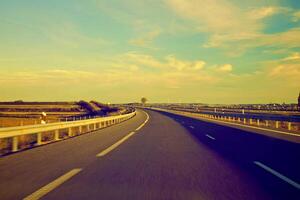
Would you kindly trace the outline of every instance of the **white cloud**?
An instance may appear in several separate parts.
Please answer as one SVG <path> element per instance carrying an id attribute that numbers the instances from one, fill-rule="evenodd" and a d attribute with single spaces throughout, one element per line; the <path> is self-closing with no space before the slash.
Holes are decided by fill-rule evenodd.
<path id="1" fill-rule="evenodd" d="M 289 56 L 281 60 L 286 61 L 296 60 L 300 59 L 300 53 L 296 52 L 294 53 L 293 53 Z"/>
<path id="2" fill-rule="evenodd" d="M 170 55 L 165 57 L 165 64 L 166 68 L 172 67 L 171 68 L 176 70 L 179 71 L 198 71 L 203 69 L 206 64 L 206 62 L 201 60 L 191 61 L 181 60 L 172 55 Z"/>
<path id="3" fill-rule="evenodd" d="M 255 32 L 260 28 L 260 24 L 259 24 L 245 13 L 246 12 L 228 1 L 222 0 L 166 0 L 170 7 L 181 16 L 192 20 L 199 24 L 199 30 L 203 31 L 215 33 L 231 33 L 244 32 L 251 33 Z"/>
<path id="4" fill-rule="evenodd" d="M 196 61 L 194 64 L 193 69 L 198 70 L 199 70 L 203 69 L 206 63 L 203 61 Z"/>
<path id="5" fill-rule="evenodd" d="M 235 56 L 244 53 L 247 49 L 262 46 L 290 49 L 291 48 L 296 48 L 300 47 L 300 28 L 293 28 L 283 32 L 271 34 L 256 33 L 252 34 L 242 34 L 244 33 L 236 34 L 216 34 L 212 36 L 209 41 L 203 46 L 207 48 L 215 47 L 222 48 L 226 49 L 227 54 Z"/>
<path id="6" fill-rule="evenodd" d="M 291 14 L 292 9 L 278 6 L 274 1 L 272 5 L 266 6 L 262 3 L 255 7 L 252 6 L 250 10 L 248 6 L 241 7 L 242 4 L 235 4 L 231 1 L 221 0 L 166 0 L 170 8 L 176 12 L 180 16 L 184 18 L 189 19 L 199 26 L 199 31 L 210 33 L 208 41 L 202 46 L 208 48 L 222 48 L 226 49 L 226 54 L 234 56 L 240 55 L 250 48 L 254 48 L 260 46 L 273 46 L 289 48 L 300 47 L 300 32 L 299 28 L 294 28 L 281 33 L 268 34 L 262 33 L 265 26 L 263 19 L 279 13 Z M 300 20 L 300 13 L 296 12 L 294 14 L 294 21 Z M 245 4 L 251 5 L 251 2 Z"/>
<path id="7" fill-rule="evenodd" d="M 206 62 L 202 60 L 189 61 L 183 60 L 177 58 L 173 55 L 169 55 L 163 58 L 163 60 L 159 60 L 150 55 L 142 54 L 135 52 L 130 52 L 126 54 L 120 59 L 124 62 L 127 62 L 132 63 L 136 65 L 141 65 L 145 67 L 150 67 L 162 70 L 166 70 L 185 71 L 198 71 L 203 69 L 206 64 Z"/>
<path id="8" fill-rule="evenodd" d="M 158 28 L 157 30 L 154 30 L 142 35 L 142 36 L 139 37 L 134 39 L 129 40 L 129 43 L 136 46 L 145 47 L 149 47 L 151 43 L 152 43 L 154 39 L 160 35 L 161 32 Z"/>
<path id="9" fill-rule="evenodd" d="M 136 64 L 136 65 L 140 65 L 150 67 L 159 68 L 163 68 L 164 66 L 164 64 L 159 61 L 151 56 L 149 55 L 142 54 L 135 52 L 128 52 L 130 53 L 126 53 L 121 59 L 125 62 L 132 62 Z"/>
<path id="10" fill-rule="evenodd" d="M 294 22 L 298 22 L 300 19 L 300 11 L 295 11 L 297 12 L 294 12 L 292 16 L 292 19 Z"/>
<path id="11" fill-rule="evenodd" d="M 264 7 L 253 9 L 248 12 L 249 17 L 250 17 L 256 20 L 262 19 L 268 17 L 269 17 L 280 12 L 286 11 L 288 9 L 272 6 L 267 6 L 269 7 Z"/>
<path id="12" fill-rule="evenodd" d="M 217 66 L 216 70 L 220 72 L 231 72 L 233 70 L 233 66 L 230 64 L 223 64 L 225 65 Z"/>
<path id="13" fill-rule="evenodd" d="M 267 78 L 272 82 L 277 84 L 278 85 L 279 83 L 284 85 L 287 87 L 294 87 L 299 88 L 300 82 L 300 78 L 299 80 L 300 74 L 300 54 L 296 52 L 282 59 L 273 60 L 265 62 L 262 63 L 264 67 L 263 73 L 265 76 L 265 78 Z"/>
<path id="14" fill-rule="evenodd" d="M 278 77 L 293 78 L 297 78 L 298 80 L 298 84 L 300 84 L 300 78 L 299 80 L 300 74 L 300 65 L 299 63 L 297 64 L 282 64 L 275 67 L 270 70 L 269 75 L 269 76 L 274 77 Z"/>

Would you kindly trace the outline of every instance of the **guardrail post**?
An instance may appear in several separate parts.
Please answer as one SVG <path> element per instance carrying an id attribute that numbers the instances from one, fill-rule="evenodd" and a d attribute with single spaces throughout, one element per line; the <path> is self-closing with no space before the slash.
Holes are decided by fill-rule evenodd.
<path id="1" fill-rule="evenodd" d="M 59 129 L 57 129 L 56 131 L 55 129 L 54 136 L 54 140 L 59 140 Z"/>
<path id="2" fill-rule="evenodd" d="M 277 128 L 279 128 L 279 121 L 276 121 L 275 126 Z"/>
<path id="3" fill-rule="evenodd" d="M 37 134 L 37 145 L 41 145 L 42 143 L 42 133 L 40 132 L 38 133 Z"/>
<path id="4" fill-rule="evenodd" d="M 71 137 L 72 137 L 73 133 L 72 132 L 72 127 L 69 127 L 68 130 L 68 136 Z"/>
<path id="5" fill-rule="evenodd" d="M 82 126 L 79 126 L 79 134 L 83 133 L 82 132 Z"/>
<path id="6" fill-rule="evenodd" d="M 249 122 L 251 126 L 252 124 L 252 119 L 250 117 L 250 121 Z"/>
<path id="7" fill-rule="evenodd" d="M 14 136 L 12 139 L 12 152 L 14 152 L 18 151 L 18 136 Z"/>
<path id="8" fill-rule="evenodd" d="M 238 118 L 238 122 L 241 122 L 241 120 L 242 119 Z"/>
<path id="9" fill-rule="evenodd" d="M 243 123 L 246 124 L 246 118 L 244 118 Z"/>
<path id="10" fill-rule="evenodd" d="M 288 122 L 288 130 L 291 130 L 291 122 Z"/>
<path id="11" fill-rule="evenodd" d="M 257 120 L 257 126 L 261 125 L 260 124 L 260 120 L 258 118 Z"/>
<path id="12" fill-rule="evenodd" d="M 267 119 L 265 123 L 267 124 L 265 124 L 267 128 L 269 124 Z"/>
<path id="13" fill-rule="evenodd" d="M 87 130 L 89 133 L 90 129 L 90 125 L 87 125 Z"/>
<path id="14" fill-rule="evenodd" d="M 93 129 L 96 130 L 96 123 L 93 124 Z"/>

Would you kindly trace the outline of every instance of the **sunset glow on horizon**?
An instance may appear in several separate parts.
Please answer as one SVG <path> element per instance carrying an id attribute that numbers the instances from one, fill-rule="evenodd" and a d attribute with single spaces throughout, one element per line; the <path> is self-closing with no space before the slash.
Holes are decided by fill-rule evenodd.
<path id="1" fill-rule="evenodd" d="M 238 103 L 295 103 L 300 90 L 300 5 L 299 0 L 256 0 L 252 1 L 224 0 L 132 0 L 125 1 L 109 0 L 57 0 L 45 1 L 27 0 L 0 1 L 0 101 L 22 100 L 27 101 L 70 101 L 84 99 L 115 103 L 135 102 L 145 95 L 151 102 L 178 102 L 223 103 L 229 104 Z"/>

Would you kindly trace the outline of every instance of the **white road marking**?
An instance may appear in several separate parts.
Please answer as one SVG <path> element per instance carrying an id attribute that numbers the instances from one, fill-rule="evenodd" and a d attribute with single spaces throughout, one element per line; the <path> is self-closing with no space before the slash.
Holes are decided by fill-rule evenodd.
<path id="1" fill-rule="evenodd" d="M 143 122 L 137 129 L 136 127 L 136 131 L 140 129 L 148 122 L 149 118 L 149 117 L 148 113 L 147 113 L 143 111 L 146 115 L 147 117 L 145 121 L 144 120 L 144 124 Z"/>
<path id="2" fill-rule="evenodd" d="M 141 124 L 137 129 L 136 127 L 136 131 L 142 128 L 145 124 L 144 122 L 143 124 Z"/>
<path id="3" fill-rule="evenodd" d="M 206 134 L 207 137 L 213 140 L 216 140 L 213 136 Z"/>
<path id="4" fill-rule="evenodd" d="M 186 122 L 183 121 L 180 123 L 184 124 Z"/>
<path id="5" fill-rule="evenodd" d="M 192 126 L 188 126 L 193 129 L 195 128 Z"/>
<path id="6" fill-rule="evenodd" d="M 300 189 L 300 184 L 283 175 L 269 167 L 258 161 L 254 161 L 255 164 L 260 167 L 272 174 L 286 182 L 298 189 Z"/>
<path id="7" fill-rule="evenodd" d="M 41 188 L 35 192 L 24 198 L 24 200 L 37 200 L 41 198 L 45 195 L 53 190 L 68 180 L 74 176 L 82 170 L 81 168 L 78 168 L 74 169 L 61 176 L 48 184 Z"/>
<path id="8" fill-rule="evenodd" d="M 97 154 L 96 156 L 99 157 L 105 156 L 107 154 L 111 151 L 118 147 L 120 145 L 128 139 L 133 135 L 136 133 L 134 132 L 130 132 L 129 134 L 124 137 L 120 140 L 115 143 L 106 149 Z"/>
<path id="9" fill-rule="evenodd" d="M 135 134 L 137 130 L 141 129 L 148 121 L 149 120 L 149 116 L 146 112 L 142 111 L 146 114 L 147 117 L 145 121 L 137 128 L 136 127 L 136 131 L 131 132 L 127 135 L 112 145 L 106 149 L 102 151 L 95 156 L 100 157 L 104 156 L 116 148 L 128 139 L 133 135 Z"/>

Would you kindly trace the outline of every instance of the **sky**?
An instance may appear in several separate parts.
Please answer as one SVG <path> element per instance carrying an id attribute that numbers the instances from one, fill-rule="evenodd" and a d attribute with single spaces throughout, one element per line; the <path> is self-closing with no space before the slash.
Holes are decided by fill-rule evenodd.
<path id="1" fill-rule="evenodd" d="M 254 0 L 250 1 L 230 0 L 59 0 L 10 0 L 0 2 L 0 101 L 22 100 L 27 101 L 56 101 L 91 100 L 114 103 L 137 102 L 144 96 L 151 102 L 187 102 L 231 104 L 246 103 L 296 103 L 300 88 L 300 0 Z"/>

